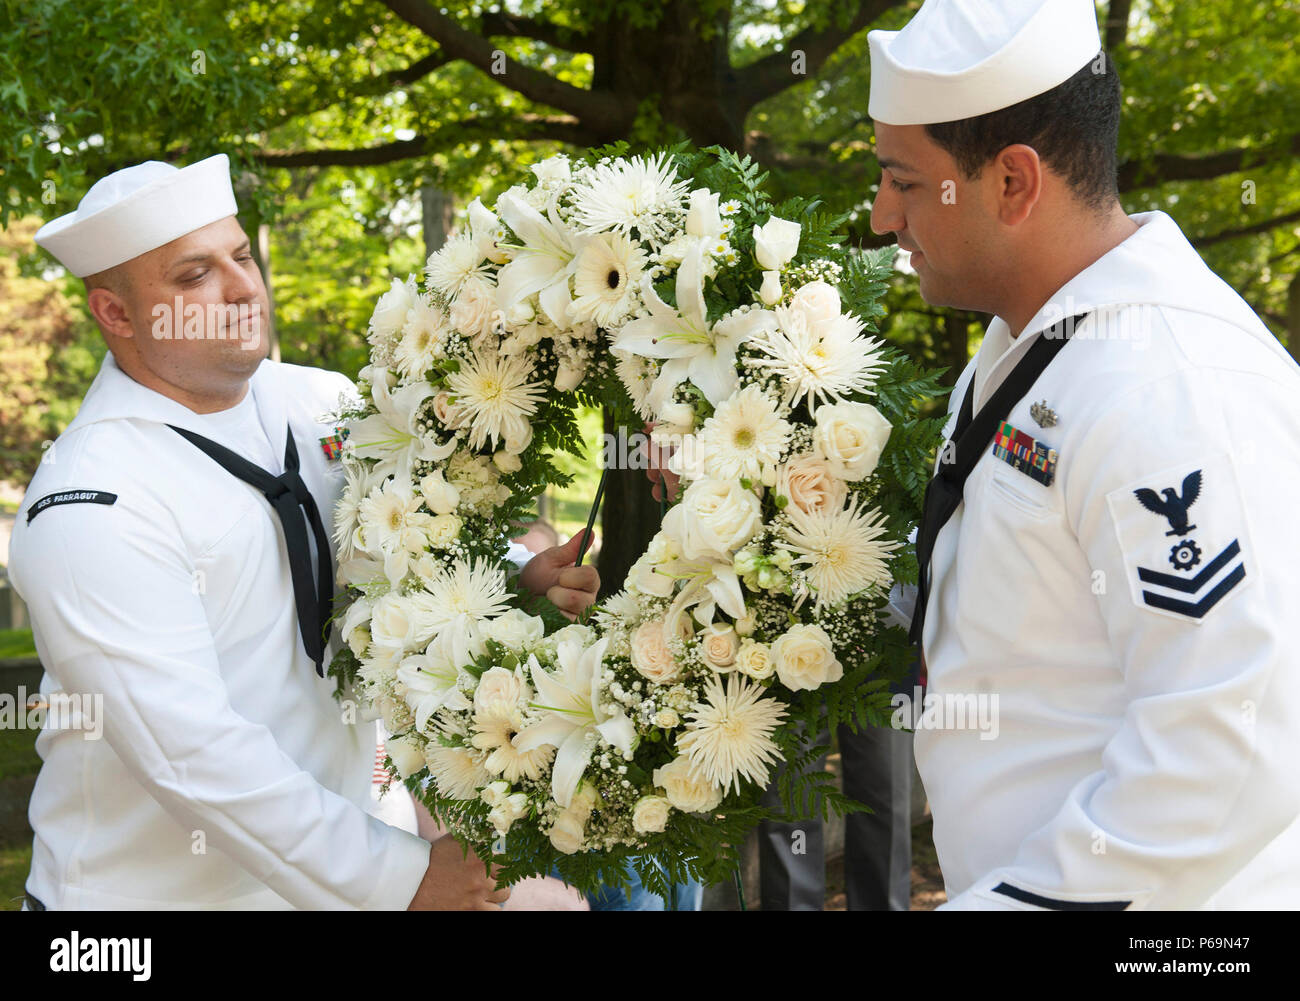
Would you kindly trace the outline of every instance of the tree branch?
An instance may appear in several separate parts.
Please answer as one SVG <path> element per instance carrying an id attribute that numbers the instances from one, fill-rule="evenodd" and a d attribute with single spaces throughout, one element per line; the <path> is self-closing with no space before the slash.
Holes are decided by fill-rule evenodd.
<path id="1" fill-rule="evenodd" d="M 1284 215 L 1236 229 L 1223 231 L 1194 239 L 1190 241 L 1195 247 L 1202 247 L 1245 236 L 1255 235 L 1266 232 L 1280 226 L 1293 222 L 1300 221 L 1300 209 Z"/>
<path id="2" fill-rule="evenodd" d="M 482 34 L 488 37 L 523 37 L 536 40 L 557 48 L 575 52 L 589 52 L 593 41 L 585 32 L 511 13 L 502 9 L 483 12 L 481 19 Z"/>
<path id="3" fill-rule="evenodd" d="M 255 158 L 272 167 L 291 168 L 334 166 L 378 166 L 454 148 L 465 142 L 486 140 L 555 141 L 582 147 L 596 144 L 593 135 L 576 119 L 566 116 L 515 115 L 508 118 L 491 117 L 467 119 L 446 124 L 432 135 L 421 135 L 376 146 L 345 149 L 331 148 L 308 150 L 262 150 Z"/>
<path id="4" fill-rule="evenodd" d="M 558 80 L 548 74 L 509 59 L 487 39 L 465 29 L 425 0 L 383 0 L 384 4 L 397 15 L 436 41 L 449 58 L 465 60 L 498 83 L 532 100 L 574 114 L 604 131 L 622 124 L 628 109 L 612 94 L 581 89 Z"/>
<path id="5" fill-rule="evenodd" d="M 846 41 L 889 9 L 897 5 L 898 0 L 866 0 L 859 3 L 847 25 L 841 28 L 833 22 L 824 29 L 806 28 L 788 40 L 781 51 L 772 53 L 736 70 L 739 97 L 744 111 L 779 92 L 816 75 L 828 57 Z M 805 75 L 796 75 L 792 70 L 791 54 L 797 50 L 804 52 Z"/>
<path id="6" fill-rule="evenodd" d="M 1119 165 L 1118 184 L 1121 192 L 1158 185 L 1169 181 L 1188 180 L 1206 180 L 1247 169 L 1257 164 L 1263 165 L 1271 154 L 1300 155 L 1300 134 L 1287 140 L 1285 145 L 1271 148 L 1238 149 L 1207 155 L 1158 154 L 1148 160 L 1132 160 Z"/>

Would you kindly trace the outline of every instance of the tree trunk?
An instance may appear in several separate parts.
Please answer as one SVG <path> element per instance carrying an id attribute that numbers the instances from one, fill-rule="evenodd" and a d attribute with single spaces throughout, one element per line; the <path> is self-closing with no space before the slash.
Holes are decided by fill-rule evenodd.
<path id="1" fill-rule="evenodd" d="M 267 293 L 269 315 L 266 319 L 265 329 L 270 342 L 270 359 L 279 363 L 281 358 L 277 327 L 275 321 L 275 300 L 272 282 L 269 227 L 268 223 L 262 222 L 257 227 L 257 235 L 255 253 Z"/>
<path id="2" fill-rule="evenodd" d="M 426 249 L 426 257 L 433 254 L 444 245 L 453 226 L 455 206 L 454 196 L 433 185 L 425 185 L 421 191 L 423 237 Z"/>
<path id="3" fill-rule="evenodd" d="M 651 485 L 643 469 L 621 469 L 609 468 L 606 479 L 601 517 L 601 549 L 597 564 L 601 579 L 600 597 L 603 598 L 620 590 L 631 566 L 645 551 L 660 525 L 660 505 L 651 495 Z M 617 429 L 606 411 L 603 431 L 607 435 L 617 435 Z M 629 435 L 637 429 L 629 429 Z M 619 450 L 611 450 L 616 456 Z"/>
<path id="4" fill-rule="evenodd" d="M 1287 337 L 1287 349 L 1298 362 L 1300 362 L 1300 273 L 1297 273 L 1291 280 L 1288 290 Z"/>

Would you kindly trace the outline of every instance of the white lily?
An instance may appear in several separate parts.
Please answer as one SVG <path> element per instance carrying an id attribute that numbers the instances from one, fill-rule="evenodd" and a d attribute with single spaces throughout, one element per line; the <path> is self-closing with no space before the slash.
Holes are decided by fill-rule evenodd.
<path id="1" fill-rule="evenodd" d="M 726 316 L 714 324 L 709 325 L 703 291 L 705 269 L 703 249 L 698 242 L 688 249 L 676 274 L 676 309 L 660 300 L 649 279 L 643 282 L 644 299 L 651 313 L 624 325 L 613 347 L 649 358 L 666 359 L 648 395 L 648 403 L 657 412 L 671 401 L 673 389 L 687 378 L 700 389 L 715 407 L 739 388 L 736 366 L 736 351 L 739 344 L 763 330 L 776 328 L 775 317 L 769 311 L 755 309 Z"/>
<path id="2" fill-rule="evenodd" d="M 415 460 L 442 461 L 452 454 L 456 446 L 455 438 L 441 444 L 433 437 L 420 434 L 416 424 L 422 403 L 433 393 L 433 388 L 425 381 L 410 384 L 395 391 L 390 390 L 385 380 L 379 379 L 372 384 L 372 399 L 378 412 L 349 425 L 348 442 L 356 456 L 380 461 L 372 472 L 377 475 L 395 474 L 398 482 L 410 482 L 411 468 Z"/>
<path id="3" fill-rule="evenodd" d="M 465 710 L 471 708 L 471 704 L 458 686 L 460 675 L 457 665 L 447 646 L 435 640 L 424 653 L 405 657 L 397 670 L 397 681 L 404 686 L 403 698 L 414 713 L 417 730 L 423 731 L 431 715 L 440 709 Z"/>
<path id="4" fill-rule="evenodd" d="M 542 310 L 557 328 L 566 329 L 568 325 L 568 312 L 572 299 L 568 281 L 575 267 L 575 259 L 592 237 L 579 234 L 563 224 L 552 208 L 545 216 L 511 191 L 498 198 L 496 206 L 502 218 L 522 241 L 522 245 L 512 246 L 513 259 L 503 266 L 497 276 L 500 309 L 506 311 L 535 293 Z"/>
<path id="5" fill-rule="evenodd" d="M 526 752 L 549 744 L 558 748 L 552 772 L 552 796 L 563 807 L 569 807 L 598 740 L 602 738 L 622 753 L 630 753 L 636 741 L 635 727 L 619 707 L 602 706 L 599 693 L 602 673 L 602 659 L 608 642 L 607 638 L 585 648 L 577 640 L 567 640 L 559 644 L 556 653 L 558 668 L 555 674 L 547 673 L 531 655 L 529 667 L 538 698 L 534 706 L 548 711 L 542 719 L 526 727 L 513 738 L 512 743 L 517 750 Z"/>
<path id="6" fill-rule="evenodd" d="M 665 615 L 665 637 L 669 638 L 677 632 L 682 614 L 694 607 L 694 617 L 702 625 L 706 626 L 713 622 L 718 607 L 734 619 L 743 618 L 747 613 L 740 581 L 729 558 L 706 556 L 694 559 L 678 558 L 655 568 L 656 573 L 681 582 L 681 588 Z"/>

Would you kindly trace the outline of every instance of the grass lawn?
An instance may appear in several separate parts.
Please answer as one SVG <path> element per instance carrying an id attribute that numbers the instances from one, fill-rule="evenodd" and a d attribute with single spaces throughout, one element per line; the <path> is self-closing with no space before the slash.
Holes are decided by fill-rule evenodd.
<path id="1" fill-rule="evenodd" d="M 38 730 L 0 729 L 0 910 L 21 910 L 24 883 L 30 867 L 32 834 L 27 822 L 27 804 L 41 763 L 33 747 Z"/>
<path id="2" fill-rule="evenodd" d="M 36 657 L 37 653 L 34 644 L 32 631 L 29 627 L 25 629 L 0 629 L 0 660 Z"/>

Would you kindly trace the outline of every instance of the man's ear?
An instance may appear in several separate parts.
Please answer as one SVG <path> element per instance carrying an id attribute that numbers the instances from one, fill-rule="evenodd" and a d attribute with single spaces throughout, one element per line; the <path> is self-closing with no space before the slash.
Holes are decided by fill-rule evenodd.
<path id="1" fill-rule="evenodd" d="M 133 336 L 133 331 L 126 302 L 121 295 L 105 287 L 97 287 L 88 290 L 87 296 L 89 309 L 103 331 L 116 336 L 126 338 Z"/>
<path id="2" fill-rule="evenodd" d="M 1036 151 L 1030 146 L 1023 144 L 1013 144 L 1000 151 L 988 168 L 996 182 L 997 215 L 1000 222 L 1009 226 L 1019 225 L 1027 218 L 1040 197 L 1043 178 L 1043 166 Z"/>

